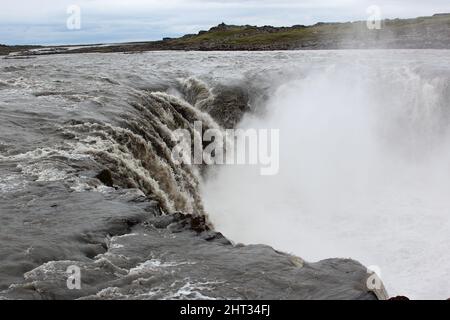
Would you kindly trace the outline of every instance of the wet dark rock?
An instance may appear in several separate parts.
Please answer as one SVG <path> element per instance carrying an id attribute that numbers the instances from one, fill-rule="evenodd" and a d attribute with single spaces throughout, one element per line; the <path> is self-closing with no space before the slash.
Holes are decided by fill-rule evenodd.
<path id="1" fill-rule="evenodd" d="M 175 215 L 161 215 L 163 216 L 154 217 L 147 220 L 144 224 L 145 225 L 150 225 L 158 229 L 162 229 L 166 228 L 177 220 L 176 219 L 174 216 Z"/>
<path id="2" fill-rule="evenodd" d="M 199 233 L 210 230 L 206 217 L 202 216 L 196 216 L 189 214 L 177 213 L 169 215 L 169 220 L 165 220 L 165 224 L 170 221 L 170 223 L 166 226 L 171 232 L 176 233 L 184 231 L 189 230 Z"/>
<path id="3" fill-rule="evenodd" d="M 409 301 L 410 299 L 408 297 L 404 296 L 395 296 L 397 297 L 392 297 L 387 300 L 400 301 Z"/>
<path id="4" fill-rule="evenodd" d="M 206 241 L 213 241 L 226 245 L 230 245 L 233 243 L 225 237 L 222 233 L 213 231 L 206 231 L 202 233 L 199 236 Z"/>
<path id="5" fill-rule="evenodd" d="M 166 229 L 173 233 L 177 233 L 189 231 L 193 231 L 202 239 L 206 241 L 217 241 L 223 244 L 231 244 L 231 242 L 227 239 L 219 232 L 212 230 L 208 223 L 206 218 L 202 216 L 193 216 L 188 214 L 176 213 L 172 214 L 157 216 L 148 219 L 143 225 L 152 226 L 158 229 Z"/>
<path id="6" fill-rule="evenodd" d="M 113 187 L 114 184 L 111 171 L 107 169 L 102 170 L 96 177 L 99 180 L 105 185 L 109 187 Z"/>
<path id="7" fill-rule="evenodd" d="M 223 128 L 234 128 L 239 121 L 241 120 L 243 115 L 250 110 L 249 105 L 249 95 L 245 87 L 241 86 L 219 86 L 214 89 L 215 98 L 213 104 L 209 108 L 208 112 Z"/>

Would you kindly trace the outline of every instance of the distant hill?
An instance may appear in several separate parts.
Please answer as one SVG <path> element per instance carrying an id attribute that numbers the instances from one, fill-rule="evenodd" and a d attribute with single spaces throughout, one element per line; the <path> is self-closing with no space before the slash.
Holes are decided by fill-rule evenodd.
<path id="1" fill-rule="evenodd" d="M 160 41 L 129 43 L 102 46 L 54 47 L 50 50 L 46 48 L 41 54 L 97 52 L 135 52 L 157 50 L 263 50 L 290 50 L 313 49 L 367 49 L 371 48 L 424 49 L 428 48 L 439 49 L 450 49 L 450 13 L 442 13 L 427 17 L 421 17 L 410 19 L 391 19 L 383 20 L 379 30 L 370 30 L 364 21 L 340 23 L 318 23 L 311 26 L 297 25 L 290 27 L 254 26 L 248 25 L 242 26 L 221 24 L 206 31 L 201 31 L 197 34 L 191 34 L 178 38 L 165 38 Z M 26 54 L 40 54 L 39 50 L 35 52 L 29 52 Z"/>
<path id="2" fill-rule="evenodd" d="M 403 19 L 383 20 L 381 30 L 369 30 L 365 21 L 341 23 L 320 23 L 310 26 L 299 25 L 290 27 L 254 26 L 238 26 L 222 24 L 212 28 L 208 31 L 202 31 L 195 35 L 188 35 L 175 39 L 164 39 L 163 46 L 175 49 L 216 50 L 274 50 L 307 49 L 380 48 L 450 48 L 450 14 L 437 14 L 431 17 L 421 17 L 413 19 Z"/>
<path id="3" fill-rule="evenodd" d="M 38 48 L 38 46 L 9 46 L 1 44 L 0 45 L 0 55 L 6 55 L 10 53 L 15 52 L 27 50 L 34 48 Z"/>

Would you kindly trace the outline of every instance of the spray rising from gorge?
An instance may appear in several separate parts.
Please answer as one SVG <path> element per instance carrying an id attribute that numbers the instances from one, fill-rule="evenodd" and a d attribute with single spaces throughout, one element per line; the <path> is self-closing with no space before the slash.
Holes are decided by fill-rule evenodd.
<path id="1" fill-rule="evenodd" d="M 207 208 L 217 228 L 234 241 L 246 243 L 266 243 L 314 261 L 333 256 L 354 258 L 378 271 L 391 295 L 405 294 L 413 298 L 445 298 L 449 296 L 449 257 L 448 253 L 450 226 L 448 222 L 450 202 L 447 192 L 450 188 L 449 176 L 450 151 L 448 147 L 450 140 L 450 65 L 448 59 L 436 64 L 426 61 L 417 62 L 390 52 L 378 52 L 330 59 L 326 64 L 300 68 L 296 74 L 282 80 L 265 105 L 266 115 L 259 117 L 247 115 L 239 126 L 243 128 L 279 128 L 281 137 L 280 152 L 280 173 L 272 177 L 261 176 L 256 168 L 251 166 L 231 166 L 218 169 L 202 189 Z"/>

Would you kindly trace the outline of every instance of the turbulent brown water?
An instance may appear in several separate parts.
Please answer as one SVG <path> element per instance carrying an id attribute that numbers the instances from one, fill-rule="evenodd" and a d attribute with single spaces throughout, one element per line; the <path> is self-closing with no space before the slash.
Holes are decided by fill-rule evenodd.
<path id="1" fill-rule="evenodd" d="M 419 275 L 412 292 L 421 298 L 447 295 L 448 255 L 448 204 L 441 195 L 448 184 L 428 180 L 435 185 L 418 206 L 426 211 L 415 210 L 414 201 L 407 209 L 407 214 L 420 222 L 425 212 L 429 226 L 422 230 L 411 227 L 411 241 L 382 254 L 372 248 L 374 243 L 402 241 L 405 233 L 391 234 L 403 228 L 403 212 L 397 220 L 398 198 L 377 207 L 367 200 L 352 204 L 355 186 L 344 183 L 353 164 L 359 173 L 367 169 L 372 154 L 384 165 L 391 163 L 365 142 L 378 142 L 378 131 L 367 130 L 368 121 L 374 118 L 366 109 L 357 109 L 369 96 L 355 87 L 359 80 L 370 88 L 374 96 L 391 97 L 370 103 L 372 109 L 384 103 L 383 114 L 393 113 L 382 131 L 386 140 L 405 147 L 401 154 L 416 154 L 433 141 L 435 149 L 442 150 L 447 137 L 449 60 L 446 51 L 392 51 L 387 52 L 319 51 L 315 52 L 223 53 L 204 53 L 156 52 L 141 54 L 100 54 L 41 56 L 31 59 L 0 59 L 0 230 L 0 298 L 192 299 L 213 298 L 354 298 L 369 299 L 375 297 L 365 286 L 367 269 L 353 260 L 330 259 L 311 264 L 263 245 L 234 245 L 217 231 L 222 231 L 233 241 L 268 244 L 314 261 L 334 257 L 348 257 L 381 267 L 389 289 L 406 294 L 411 289 L 396 279 L 401 266 L 422 271 L 421 260 L 440 255 L 440 265 L 421 286 Z M 204 128 L 273 127 L 282 129 L 281 159 L 289 158 L 279 175 L 265 180 L 244 167 L 213 168 L 175 164 L 171 156 L 174 129 L 185 128 L 195 135 L 193 121 L 202 121 Z M 356 234 L 353 229 L 362 209 L 386 219 L 386 214 L 394 216 L 387 238 Z M 81 267 L 82 290 L 68 290 L 66 283 L 68 266 Z M 321 145 L 326 149 L 342 147 L 337 167 L 316 160 L 330 156 L 312 147 Z M 418 256 L 414 248 L 425 250 L 417 241 L 426 237 L 436 250 Z M 335 236 L 328 227 L 330 220 L 336 220 L 344 235 Z M 404 201 L 408 202 L 423 193 L 422 188 L 408 190 Z M 415 88 L 423 88 L 411 96 L 412 108 L 406 109 L 402 100 Z M 390 265 L 386 261 L 400 253 L 405 264 Z M 350 144 L 341 143 L 356 132 L 367 139 L 355 140 Z M 374 167 L 380 175 L 392 174 L 397 168 Z M 332 210 L 337 198 L 348 204 L 345 210 Z M 363 254 L 350 245 L 357 239 L 368 253 Z M 429 199 L 439 199 L 438 213 L 429 208 Z M 311 174 L 296 176 L 295 172 L 316 172 L 323 172 L 328 179 Z M 435 175 L 448 176 L 448 168 L 438 166 Z M 429 163 L 425 161 L 418 172 L 429 172 Z M 360 76 L 343 78 L 343 69 Z M 331 115 L 326 122 L 314 122 L 326 114 Z M 339 114 L 353 121 L 332 120 Z M 391 70 L 399 71 L 396 78 L 389 77 Z M 340 132 L 343 140 L 329 138 Z M 398 190 L 403 184 L 392 184 L 391 188 Z M 297 203 L 297 198 L 314 199 Z M 343 186 L 336 194 L 335 184 Z M 325 239 L 320 246 L 317 237 Z M 304 237 L 296 237 L 300 229 Z"/>

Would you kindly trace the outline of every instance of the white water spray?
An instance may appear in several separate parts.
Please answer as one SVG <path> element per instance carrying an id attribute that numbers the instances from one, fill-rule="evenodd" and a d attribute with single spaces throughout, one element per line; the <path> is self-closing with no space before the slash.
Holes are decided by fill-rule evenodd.
<path id="1" fill-rule="evenodd" d="M 450 298 L 450 196 L 450 142 L 448 129 L 450 120 L 449 74 L 427 72 L 406 63 L 402 66 L 370 62 L 332 63 L 323 68 L 289 81 L 280 87 L 267 104 L 268 113 L 263 119 L 247 116 L 239 126 L 245 128 L 280 128 L 280 173 L 275 176 L 261 176 L 257 167 L 229 166 L 219 168 L 203 188 L 205 205 L 216 228 L 236 242 L 268 244 L 312 261 L 333 257 L 354 258 L 367 266 L 374 265 L 380 268 L 382 278 L 390 295 L 402 294 L 414 298 Z"/>

